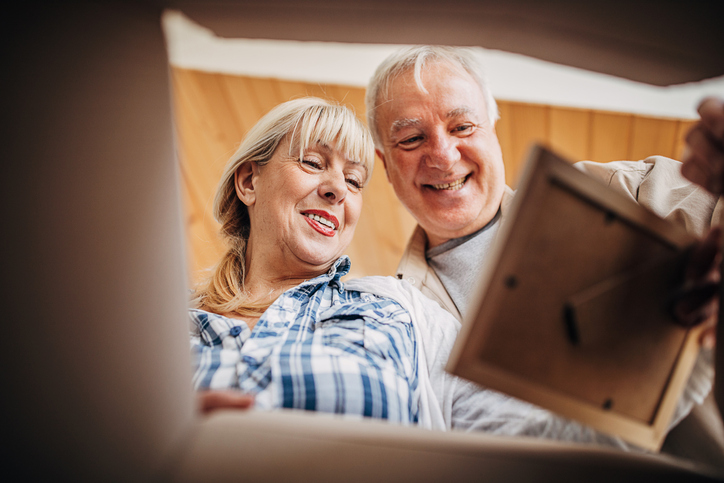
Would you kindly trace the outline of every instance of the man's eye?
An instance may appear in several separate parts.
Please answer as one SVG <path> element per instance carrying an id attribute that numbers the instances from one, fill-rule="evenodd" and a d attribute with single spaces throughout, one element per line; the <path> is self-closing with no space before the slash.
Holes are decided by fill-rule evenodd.
<path id="1" fill-rule="evenodd" d="M 302 158 L 301 163 L 302 164 L 313 169 L 322 169 L 322 166 L 320 162 L 314 159 L 303 159 Z"/>
<path id="2" fill-rule="evenodd" d="M 412 136 L 401 141 L 400 140 L 398 144 L 404 147 L 412 146 L 418 143 L 423 139 L 422 136 Z"/>
<path id="3" fill-rule="evenodd" d="M 462 125 L 456 126 L 453 130 L 454 132 L 461 133 L 468 133 L 472 131 L 475 126 L 472 124 L 464 124 Z"/>

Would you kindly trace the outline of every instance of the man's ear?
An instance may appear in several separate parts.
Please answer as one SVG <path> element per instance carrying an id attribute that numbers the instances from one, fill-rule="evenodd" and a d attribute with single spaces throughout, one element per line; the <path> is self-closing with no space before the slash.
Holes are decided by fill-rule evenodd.
<path id="1" fill-rule="evenodd" d="M 386 160 L 384 155 L 383 152 L 378 149 L 375 149 L 376 155 L 379 157 L 383 164 L 387 178 L 388 182 L 390 182 L 391 183 L 387 166 Z"/>
<path id="2" fill-rule="evenodd" d="M 256 197 L 255 192 L 255 185 L 259 174 L 257 162 L 246 162 L 237 168 L 234 175 L 235 188 L 238 198 L 247 206 L 252 206 L 255 202 Z"/>

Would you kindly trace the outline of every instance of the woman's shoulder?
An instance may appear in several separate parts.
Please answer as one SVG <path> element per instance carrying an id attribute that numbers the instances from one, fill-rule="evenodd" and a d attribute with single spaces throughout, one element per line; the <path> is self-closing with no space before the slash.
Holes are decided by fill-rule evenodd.
<path id="1" fill-rule="evenodd" d="M 210 345 L 219 345 L 224 337 L 238 338 L 241 343 L 251 335 L 251 328 L 242 320 L 198 308 L 188 308 L 191 326 L 191 334 L 199 337 Z"/>
<path id="2" fill-rule="evenodd" d="M 191 323 L 197 327 L 202 331 L 212 327 L 219 327 L 230 328 L 240 325 L 244 325 L 244 321 L 227 315 L 220 314 L 203 309 L 193 307 L 188 309 L 188 312 Z"/>
<path id="3" fill-rule="evenodd" d="M 369 276 L 361 278 L 352 279 L 345 282 L 346 289 L 375 295 L 379 297 L 389 298 L 397 301 L 407 309 L 420 308 L 424 309 L 432 307 L 443 310 L 438 303 L 427 297 L 414 286 L 407 281 L 390 276 Z"/>
<path id="4" fill-rule="evenodd" d="M 402 281 L 394 277 L 388 276 L 366 276 L 344 281 L 344 287 L 346 290 L 385 296 L 383 295 L 387 293 L 400 291 L 403 288 L 401 284 Z"/>
<path id="5" fill-rule="evenodd" d="M 193 320 L 207 320 L 210 318 L 229 318 L 216 313 L 200 308 L 194 307 L 190 307 L 188 310 L 189 317 Z"/>

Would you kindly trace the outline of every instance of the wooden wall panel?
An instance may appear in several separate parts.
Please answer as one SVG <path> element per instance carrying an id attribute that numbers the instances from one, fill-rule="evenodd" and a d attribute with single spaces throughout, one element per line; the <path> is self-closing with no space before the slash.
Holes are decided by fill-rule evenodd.
<path id="1" fill-rule="evenodd" d="M 343 103 L 354 110 L 360 119 L 365 120 L 364 88 L 319 84 L 208 73 L 172 68 L 174 104 L 181 168 L 192 281 L 198 281 L 219 258 L 224 251 L 211 210 L 216 185 L 226 163 L 248 130 L 271 108 L 291 98 L 313 95 Z M 543 142 L 573 161 L 587 159 L 603 162 L 624 159 L 640 159 L 654 153 L 680 157 L 683 136 L 694 121 L 649 118 L 624 114 L 529 104 L 499 100 L 501 118 L 496 127 L 506 165 L 506 180 L 513 188 L 532 141 Z M 354 240 L 348 251 L 353 264 L 350 276 L 377 275 L 392 275 L 415 224 L 414 219 L 399 203 L 388 181 L 380 161 L 376 160 L 372 178 L 363 193 L 364 205 Z"/>
<path id="2" fill-rule="evenodd" d="M 195 275 L 202 269 L 215 263 L 221 254 L 223 248 L 218 236 L 218 226 L 211 213 L 211 207 L 214 191 L 233 142 L 233 136 L 238 134 L 239 128 L 234 121 L 228 121 L 229 110 L 221 104 L 221 113 L 210 109 L 218 95 L 218 76 L 175 70 L 172 77 L 174 88 L 174 103 L 182 180 L 184 188 L 187 228 L 187 241 L 190 253 L 190 273 Z M 227 119 L 228 124 L 218 120 Z"/>
<path id="3" fill-rule="evenodd" d="M 676 136 L 678 126 L 676 122 L 664 119 L 654 119 L 650 118 L 634 117 L 632 124 L 632 131 L 630 148 L 626 159 L 643 159 L 651 155 L 661 155 L 669 157 L 675 156 Z"/>
<path id="4" fill-rule="evenodd" d="M 555 108 L 551 107 L 549 110 L 550 121 L 549 119 L 550 132 L 548 140 L 551 148 L 560 153 L 567 158 L 576 161 L 586 159 L 590 151 L 590 142 L 591 122 L 592 114 L 590 110 L 563 108 Z"/>
<path id="5" fill-rule="evenodd" d="M 283 97 L 278 88 L 278 81 L 274 79 L 264 79 L 249 77 L 247 78 L 252 94 L 250 105 L 253 105 L 259 118 L 278 104 L 284 102 Z"/>
<path id="6" fill-rule="evenodd" d="M 685 144 L 685 139 L 686 135 L 691 128 L 695 125 L 697 121 L 691 120 L 681 120 L 677 122 L 677 132 L 675 138 L 674 154 L 673 159 L 681 159 L 683 152 Z"/>
<path id="7" fill-rule="evenodd" d="M 495 128 L 501 149 L 504 162 L 506 165 L 506 181 L 508 185 L 513 186 L 513 179 L 517 174 L 513 167 L 508 165 L 513 159 L 513 145 L 514 141 L 513 136 L 513 114 L 512 103 L 503 101 L 497 101 L 500 117 L 496 124 Z"/>
<path id="8" fill-rule="evenodd" d="M 326 86 L 322 86 L 318 84 L 303 83 L 301 82 L 280 80 L 276 81 L 283 99 L 288 100 L 309 96 L 318 97 L 324 99 L 333 99 L 333 97 L 328 94 Z"/>
<path id="9" fill-rule="evenodd" d="M 248 78 L 244 77 L 230 76 L 222 76 L 225 88 L 228 93 L 228 98 L 232 108 L 236 114 L 240 128 L 240 141 L 259 119 L 258 114 L 262 109 L 254 103 L 256 94 L 254 91 Z"/>
<path id="10" fill-rule="evenodd" d="M 590 135 L 591 147 L 587 159 L 595 161 L 604 162 L 627 159 L 630 143 L 631 129 L 633 116 L 628 114 L 620 114 L 604 112 L 596 112 L 592 114 Z"/>
<path id="11" fill-rule="evenodd" d="M 508 152 L 503 151 L 503 158 L 506 164 L 506 182 L 511 185 L 516 183 L 520 170 L 528 155 L 531 145 L 535 142 L 541 142 L 548 143 L 549 135 L 549 107 L 545 106 L 517 103 L 509 103 L 506 109 L 510 118 L 510 123 L 506 125 L 508 140 Z"/>
<path id="12" fill-rule="evenodd" d="M 318 93 L 311 94 L 315 91 L 319 89 L 313 89 L 314 86 L 306 85 L 302 83 L 289 81 L 277 80 L 273 80 L 280 94 L 281 99 L 288 100 L 299 98 L 306 96 L 315 96 L 319 97 Z"/>

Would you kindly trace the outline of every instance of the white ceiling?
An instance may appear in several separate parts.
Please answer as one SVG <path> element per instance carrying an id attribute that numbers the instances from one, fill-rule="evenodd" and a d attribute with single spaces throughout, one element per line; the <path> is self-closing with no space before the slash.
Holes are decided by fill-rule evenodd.
<path id="1" fill-rule="evenodd" d="M 203 71 L 365 87 L 377 64 L 400 45 L 362 44 L 279 40 L 229 39 L 218 37 L 212 31 L 197 24 L 177 10 L 167 10 L 162 19 L 167 39 L 170 63 L 175 66 Z M 659 87 L 547 62 L 517 54 L 480 48 L 474 48 L 486 67 L 490 86 L 497 99 L 631 113 L 654 116 L 696 119 L 696 106 L 705 95 L 724 96 L 724 77 L 671 87 Z"/>

